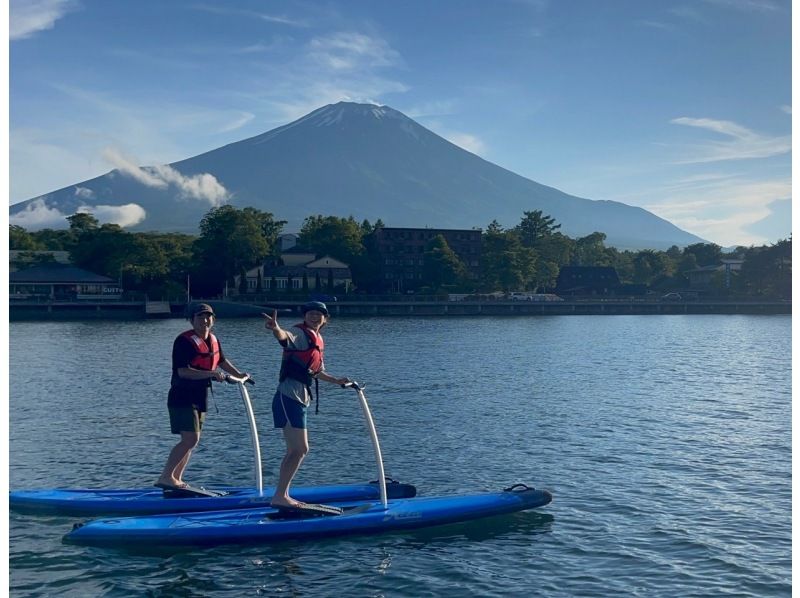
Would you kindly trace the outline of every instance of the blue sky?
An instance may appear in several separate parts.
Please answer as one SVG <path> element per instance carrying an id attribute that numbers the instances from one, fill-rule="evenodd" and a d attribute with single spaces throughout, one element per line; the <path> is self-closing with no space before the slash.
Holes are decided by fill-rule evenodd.
<path id="1" fill-rule="evenodd" d="M 787 0 L 331 0 L 322 2 L 253 0 L 10 0 L 9 145 L 10 204 L 109 172 L 121 157 L 138 165 L 167 164 L 275 128 L 326 104 L 344 100 L 387 104 L 460 146 L 525 177 L 584 198 L 615 200 L 644 208 L 709 241 L 725 246 L 772 243 L 791 234 L 791 1 Z"/>

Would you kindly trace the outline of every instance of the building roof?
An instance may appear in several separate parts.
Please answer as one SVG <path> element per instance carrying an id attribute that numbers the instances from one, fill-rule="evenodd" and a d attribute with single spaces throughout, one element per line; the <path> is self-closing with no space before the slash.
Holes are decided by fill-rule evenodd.
<path id="1" fill-rule="evenodd" d="M 80 283 L 84 284 L 91 283 L 97 284 L 108 283 L 116 283 L 114 279 L 94 273 L 72 265 L 53 263 L 48 263 L 9 273 L 9 283 L 16 283 L 46 284 L 53 283 Z"/>
<path id="2" fill-rule="evenodd" d="M 316 255 L 313 250 L 299 245 L 295 245 L 286 249 L 281 252 L 283 254 L 303 254 Z"/>
<path id="3" fill-rule="evenodd" d="M 264 278 L 274 277 L 278 278 L 290 276 L 294 278 L 301 278 L 305 274 L 310 277 L 314 277 L 318 273 L 322 276 L 326 276 L 329 269 L 335 278 L 350 278 L 351 272 L 349 268 L 308 268 L 305 266 L 290 266 L 282 265 L 276 267 L 264 269 Z"/>
<path id="4" fill-rule="evenodd" d="M 38 257 L 51 256 L 55 262 L 66 264 L 70 262 L 70 255 L 68 251 L 60 250 L 9 250 L 9 260 L 12 261 L 20 259 L 25 260 L 26 259 L 30 261 Z"/>
<path id="5" fill-rule="evenodd" d="M 557 292 L 561 293 L 568 292 L 576 292 L 582 290 L 598 290 L 606 288 L 614 288 L 619 287 L 620 281 L 615 268 L 604 266 L 565 266 L 560 269 L 557 281 Z"/>

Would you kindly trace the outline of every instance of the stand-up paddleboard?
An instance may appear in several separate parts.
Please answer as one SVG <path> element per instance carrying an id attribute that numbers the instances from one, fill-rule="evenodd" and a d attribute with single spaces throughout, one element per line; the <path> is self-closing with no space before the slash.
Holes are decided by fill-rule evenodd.
<path id="1" fill-rule="evenodd" d="M 50 489 L 13 491 L 9 493 L 9 505 L 12 510 L 30 513 L 90 516 L 109 514 L 131 515 L 236 509 L 268 506 L 275 488 L 263 488 L 260 447 L 252 405 L 245 383 L 253 384 L 251 379 L 228 376 L 226 381 L 237 385 L 244 404 L 249 423 L 253 453 L 255 488 L 233 487 L 194 488 L 94 489 Z M 370 428 L 377 458 L 380 477 L 378 481 L 364 484 L 293 487 L 292 494 L 297 500 L 310 503 L 381 499 L 384 503 L 387 495 L 392 498 L 408 498 L 416 495 L 416 487 L 389 479 L 388 485 L 383 475 L 383 468 L 376 436 L 363 391 L 359 389 L 362 399 L 362 408 Z"/>
<path id="2" fill-rule="evenodd" d="M 275 488 L 265 487 L 261 493 L 250 487 L 214 487 L 206 490 L 219 494 L 219 496 L 200 497 L 196 496 L 180 496 L 179 492 L 164 491 L 153 488 L 131 489 L 50 489 L 15 491 L 9 493 L 9 507 L 16 512 L 35 514 L 48 514 L 87 517 L 110 514 L 127 515 L 169 513 L 268 507 Z M 321 503 L 380 499 L 380 488 L 376 481 L 361 484 L 309 486 L 292 486 L 292 496 L 298 500 L 311 503 Z M 416 495 L 416 487 L 390 480 L 385 484 L 389 498 L 408 498 Z"/>
<path id="3" fill-rule="evenodd" d="M 222 544 L 265 543 L 287 540 L 305 540 L 340 535 L 371 534 L 420 528 L 466 521 L 541 507 L 551 502 L 553 496 L 548 492 L 519 484 L 500 492 L 455 496 L 390 500 L 385 507 L 382 502 L 362 503 L 339 503 L 333 506 L 342 509 L 340 513 L 309 513 L 304 516 L 287 517 L 276 509 L 251 509 L 220 512 L 190 513 L 109 519 L 99 519 L 75 526 L 63 539 L 67 543 L 128 548 L 152 546 L 167 547 L 202 547 Z"/>

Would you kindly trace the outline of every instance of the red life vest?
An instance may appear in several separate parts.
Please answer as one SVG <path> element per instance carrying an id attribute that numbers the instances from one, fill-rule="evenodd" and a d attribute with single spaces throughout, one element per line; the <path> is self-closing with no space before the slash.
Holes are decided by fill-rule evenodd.
<path id="1" fill-rule="evenodd" d="M 209 333 L 210 346 L 192 330 L 189 330 L 180 335 L 190 340 L 196 351 L 195 355 L 189 363 L 190 367 L 198 369 L 212 371 L 216 369 L 220 362 L 220 348 L 218 340 L 213 334 Z"/>
<path id="2" fill-rule="evenodd" d="M 322 370 L 323 364 L 324 341 L 321 335 L 310 328 L 304 323 L 300 323 L 295 326 L 304 332 L 308 341 L 308 349 L 300 350 L 284 347 L 280 375 L 280 381 L 291 378 L 310 386 L 312 378 Z"/>

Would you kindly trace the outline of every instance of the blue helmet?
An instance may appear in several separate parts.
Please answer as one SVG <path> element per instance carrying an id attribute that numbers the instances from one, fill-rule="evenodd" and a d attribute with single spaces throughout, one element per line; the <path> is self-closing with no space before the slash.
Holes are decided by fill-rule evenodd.
<path id="1" fill-rule="evenodd" d="M 301 308 L 302 313 L 305 314 L 309 311 L 317 311 L 321 312 L 325 317 L 329 316 L 329 312 L 325 304 L 319 301 L 312 301 L 303 305 Z"/>

